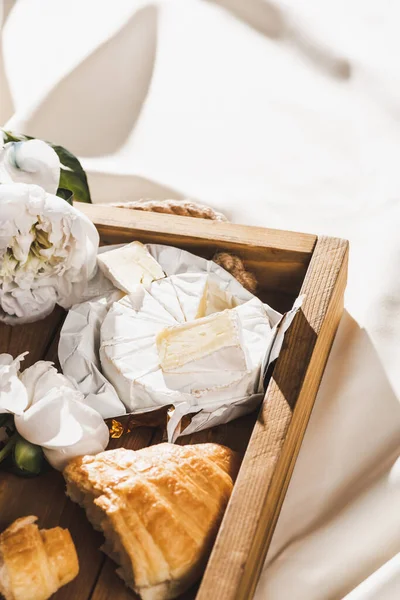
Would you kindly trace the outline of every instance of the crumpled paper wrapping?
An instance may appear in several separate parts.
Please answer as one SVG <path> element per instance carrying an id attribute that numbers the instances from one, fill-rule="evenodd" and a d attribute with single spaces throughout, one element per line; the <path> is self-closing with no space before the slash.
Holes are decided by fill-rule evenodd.
<path id="1" fill-rule="evenodd" d="M 94 288 L 98 294 L 82 303 L 75 305 L 70 309 L 61 332 L 59 346 L 59 359 L 64 374 L 75 383 L 85 396 L 85 403 L 94 408 L 105 418 L 117 417 L 127 414 L 127 410 L 120 400 L 114 387 L 102 373 L 99 356 L 100 334 L 100 327 L 111 305 L 122 297 L 123 293 L 112 286 L 108 280 L 99 276 Z M 201 408 L 190 406 L 184 402 L 178 403 L 171 412 L 167 427 L 168 441 L 175 441 L 180 435 L 187 434 L 228 422 L 255 409 L 264 396 L 261 392 L 244 398 L 236 399 L 234 403 L 213 403 Z M 148 244 L 146 246 L 151 255 L 158 261 L 167 276 L 185 273 L 208 273 L 217 277 L 221 288 L 233 294 L 241 304 L 255 298 L 233 276 L 215 263 L 180 249 L 164 245 Z M 283 315 L 264 304 L 272 329 L 260 375 L 260 390 L 269 365 L 278 357 L 285 334 L 301 304 L 302 299 L 298 298 L 292 310 Z M 181 432 L 181 421 L 186 415 L 190 415 L 189 424 Z M 143 409 L 128 414 L 139 414 L 155 409 Z M 110 250 L 115 247 L 100 248 L 101 252 Z"/>
<path id="2" fill-rule="evenodd" d="M 124 294 L 114 288 L 103 295 L 82 303 L 74 305 L 69 312 L 62 329 L 58 351 L 60 363 L 64 374 L 75 383 L 85 396 L 85 403 L 94 408 L 105 418 L 120 416 L 126 414 L 126 410 L 113 386 L 102 373 L 99 357 L 100 327 L 112 303 L 118 301 Z"/>
<path id="3" fill-rule="evenodd" d="M 174 410 L 171 417 L 168 422 L 167 427 L 168 439 L 173 442 L 181 435 L 187 435 L 228 422 L 249 413 L 256 409 L 263 399 L 264 393 L 260 393 L 236 401 L 232 403 L 211 405 L 204 408 L 200 412 L 191 414 L 190 423 L 182 431 L 181 426 L 183 416 L 188 414 L 186 406 L 180 405 Z M 273 329 L 273 335 L 268 348 L 262 367 L 260 374 L 264 389 L 266 386 L 266 376 L 269 365 L 277 359 L 283 344 L 285 334 L 301 306 L 304 296 L 300 296 L 296 300 L 292 309 L 283 315 L 277 322 Z"/>

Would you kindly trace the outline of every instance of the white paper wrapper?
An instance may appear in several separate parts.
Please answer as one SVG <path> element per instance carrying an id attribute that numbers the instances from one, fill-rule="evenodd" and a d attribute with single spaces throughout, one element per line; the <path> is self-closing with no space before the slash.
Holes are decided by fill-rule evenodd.
<path id="1" fill-rule="evenodd" d="M 63 326 L 58 350 L 60 363 L 64 373 L 74 382 L 85 397 L 85 403 L 98 411 L 104 419 L 119 416 L 126 414 L 126 410 L 113 386 L 102 374 L 99 357 L 100 327 L 111 305 L 122 297 L 123 293 L 114 288 L 95 299 L 74 305 L 69 312 Z"/>
<path id="2" fill-rule="evenodd" d="M 96 297 L 74 306 L 69 312 L 61 333 L 59 347 L 59 358 L 64 374 L 73 381 L 85 396 L 85 403 L 94 408 L 105 418 L 120 416 L 127 413 L 114 388 L 101 371 L 99 356 L 99 333 L 101 324 L 113 303 L 121 297 L 121 293 L 114 288 L 110 292 L 110 283 L 108 279 L 105 288 Z M 201 409 L 183 401 L 176 405 L 168 426 L 168 439 L 173 442 L 180 434 L 180 421 L 185 414 L 195 413 L 190 424 L 184 431 L 184 435 L 227 422 L 254 410 L 262 399 L 264 393 L 256 393 L 242 398 L 235 398 L 234 402 L 225 400 L 206 403 Z M 186 273 L 207 273 L 217 278 L 222 289 L 236 297 L 239 305 L 255 298 L 234 277 L 217 264 L 177 248 L 160 245 L 150 244 L 146 246 L 150 253 L 159 263 L 167 276 Z M 284 333 L 289 326 L 301 303 L 300 299 L 290 312 L 282 319 L 282 315 L 267 305 L 264 305 L 272 330 L 261 371 L 259 390 L 261 392 L 264 375 L 270 363 L 277 358 L 283 342 Z M 155 409 L 153 407 L 134 411 L 135 414 Z M 109 251 L 111 246 L 100 250 Z M 99 292 L 101 286 L 97 286 L 96 292 Z"/>

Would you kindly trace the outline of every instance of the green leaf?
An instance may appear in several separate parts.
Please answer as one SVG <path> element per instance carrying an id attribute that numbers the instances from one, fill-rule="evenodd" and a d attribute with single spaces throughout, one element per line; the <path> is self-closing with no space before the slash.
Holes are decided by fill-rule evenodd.
<path id="1" fill-rule="evenodd" d="M 10 455 L 19 437 L 18 433 L 14 433 L 7 441 L 4 446 L 0 451 L 0 464 Z"/>
<path id="2" fill-rule="evenodd" d="M 70 190 L 73 192 L 75 200 L 80 202 L 91 203 L 91 199 L 86 174 L 79 161 L 75 156 L 63 147 L 50 144 L 58 155 L 62 166 L 60 176 L 59 189 L 62 188 Z"/>
<path id="3" fill-rule="evenodd" d="M 21 141 L 25 141 L 29 139 L 34 139 L 23 135 L 14 134 L 10 132 L 6 132 L 5 130 L 1 129 L 1 130 L 3 137 L 4 143 L 15 142 Z"/>
<path id="4" fill-rule="evenodd" d="M 65 190 L 69 190 L 73 195 L 73 199 L 80 202 L 91 203 L 91 199 L 89 187 L 86 174 L 81 164 L 76 156 L 61 146 L 58 146 L 46 141 L 46 143 L 52 147 L 60 159 L 61 167 L 59 187 L 56 195 L 70 202 L 70 197 L 64 198 Z M 1 129 L 5 143 L 23 141 L 34 139 L 33 137 L 9 132 Z"/>
<path id="5" fill-rule="evenodd" d="M 57 195 L 65 200 L 70 204 L 72 205 L 73 203 L 73 194 L 69 189 L 65 189 L 60 187 L 57 191 Z"/>

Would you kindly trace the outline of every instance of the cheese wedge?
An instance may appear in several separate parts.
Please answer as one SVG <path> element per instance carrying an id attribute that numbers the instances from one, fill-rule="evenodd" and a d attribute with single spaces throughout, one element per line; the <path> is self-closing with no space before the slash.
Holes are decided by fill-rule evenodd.
<path id="1" fill-rule="evenodd" d="M 216 365 L 215 361 L 218 360 L 218 369 L 241 370 L 246 371 L 246 362 L 244 353 L 241 346 L 237 318 L 237 314 L 230 310 L 225 311 L 192 321 L 163 329 L 157 336 L 156 340 L 160 361 L 160 365 L 163 372 L 195 372 L 201 370 L 208 366 L 208 370 L 213 370 Z"/>
<path id="2" fill-rule="evenodd" d="M 220 312 L 228 308 L 233 308 L 240 304 L 232 293 L 225 290 L 220 287 L 220 281 L 210 274 L 186 273 L 168 277 L 175 289 L 176 294 L 178 298 L 186 321 L 190 321 L 204 317 L 214 313 Z"/>
<path id="3" fill-rule="evenodd" d="M 151 256 L 144 245 L 139 242 L 135 241 L 120 248 L 99 254 L 97 258 L 98 266 L 107 278 L 118 288 L 127 293 L 133 292 L 138 284 L 148 285 L 153 281 L 165 277 L 163 270 L 156 260 Z"/>
<path id="4" fill-rule="evenodd" d="M 209 276 L 208 274 L 187 273 L 182 275 L 175 275 L 168 278 L 171 282 L 175 290 L 176 295 L 179 300 L 184 317 L 184 321 L 192 321 L 195 319 L 201 318 L 207 315 L 208 284 Z"/>

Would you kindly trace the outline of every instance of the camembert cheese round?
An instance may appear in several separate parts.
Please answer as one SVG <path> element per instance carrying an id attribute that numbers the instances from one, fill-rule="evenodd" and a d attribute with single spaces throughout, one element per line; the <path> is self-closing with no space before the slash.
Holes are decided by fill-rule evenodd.
<path id="1" fill-rule="evenodd" d="M 139 285 L 111 307 L 101 326 L 100 335 L 100 357 L 103 373 L 114 386 L 120 398 L 129 412 L 172 404 L 176 406 L 183 402 L 198 407 L 217 402 L 230 403 L 260 392 L 260 369 L 271 337 L 271 326 L 264 304 L 256 296 L 246 302 L 220 287 L 218 277 L 209 273 L 182 273 L 156 280 L 145 286 Z"/>

